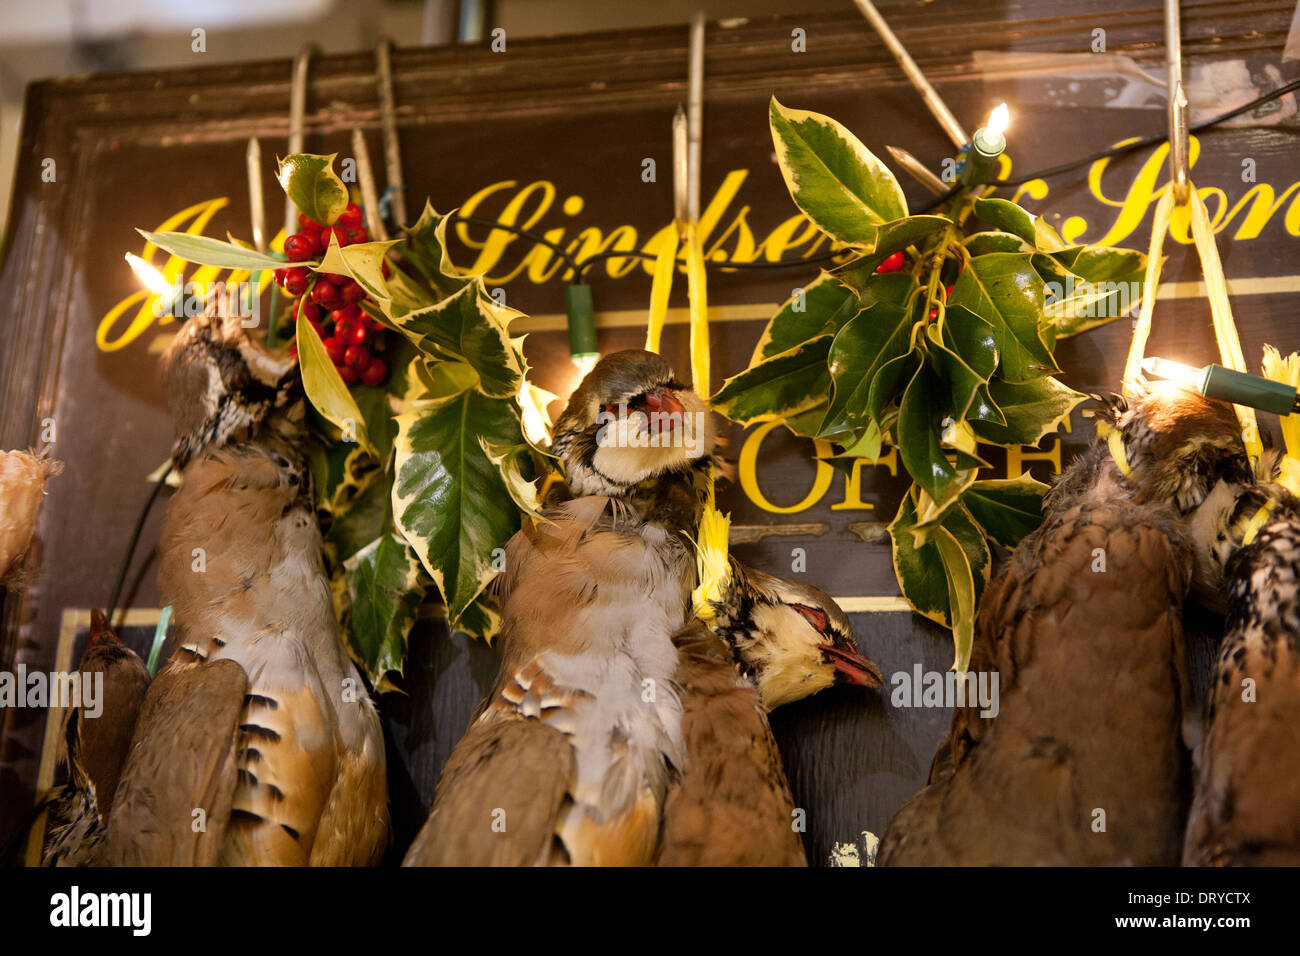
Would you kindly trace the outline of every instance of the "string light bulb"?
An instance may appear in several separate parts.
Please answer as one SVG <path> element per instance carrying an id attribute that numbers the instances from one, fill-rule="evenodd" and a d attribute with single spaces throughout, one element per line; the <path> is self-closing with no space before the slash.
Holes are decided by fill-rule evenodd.
<path id="1" fill-rule="evenodd" d="M 1246 406 L 1284 416 L 1300 411 L 1300 394 L 1292 385 L 1233 370 L 1221 365 L 1213 364 L 1198 368 L 1160 357 L 1150 357 L 1143 360 L 1142 369 L 1145 374 L 1184 385 L 1199 392 L 1207 398 L 1237 405 Z"/>
<path id="2" fill-rule="evenodd" d="M 966 152 L 962 173 L 962 180 L 968 187 L 989 182 L 997 169 L 998 159 L 1006 148 L 1005 131 L 1010 123 L 1010 114 L 1006 103 L 1001 103 L 991 113 L 986 124 L 977 129 Z"/>

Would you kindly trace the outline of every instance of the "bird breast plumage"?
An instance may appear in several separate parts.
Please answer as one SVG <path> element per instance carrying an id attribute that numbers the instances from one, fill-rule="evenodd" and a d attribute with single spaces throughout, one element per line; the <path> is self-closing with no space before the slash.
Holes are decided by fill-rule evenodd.
<path id="1" fill-rule="evenodd" d="M 182 486 L 170 505 L 163 532 L 159 577 L 163 600 L 174 607 L 173 661 L 235 661 L 247 675 L 248 686 L 238 725 L 232 819 L 244 824 L 229 831 L 222 853 L 223 862 L 376 862 L 388 829 L 382 733 L 377 712 L 343 646 L 321 560 L 319 531 L 295 472 L 280 455 L 247 446 L 210 452 L 187 466 Z"/>

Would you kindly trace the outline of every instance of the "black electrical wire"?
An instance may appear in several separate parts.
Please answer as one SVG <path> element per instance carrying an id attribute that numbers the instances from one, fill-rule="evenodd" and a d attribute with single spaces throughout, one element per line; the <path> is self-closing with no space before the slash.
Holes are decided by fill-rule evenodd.
<path id="1" fill-rule="evenodd" d="M 1017 177 L 994 181 L 989 185 L 1002 186 L 1022 185 L 1032 180 L 1049 178 L 1093 163 L 1103 159 L 1121 157 L 1165 142 L 1169 138 L 1167 133 L 1146 136 L 1126 144 L 1097 152 L 1084 157 Z M 1300 88 L 1299 78 L 1232 110 L 1189 127 L 1189 134 L 1204 132 L 1238 116 L 1253 110 Z M 946 192 L 937 196 L 917 210 L 917 214 L 926 213 L 954 197 L 962 186 L 955 186 Z"/>
<path id="2" fill-rule="evenodd" d="M 169 462 L 163 473 L 155 485 L 139 515 L 107 607 L 106 618 L 111 626 L 114 613 L 140 537 L 144 526 L 155 502 L 172 470 L 172 466 Z"/>

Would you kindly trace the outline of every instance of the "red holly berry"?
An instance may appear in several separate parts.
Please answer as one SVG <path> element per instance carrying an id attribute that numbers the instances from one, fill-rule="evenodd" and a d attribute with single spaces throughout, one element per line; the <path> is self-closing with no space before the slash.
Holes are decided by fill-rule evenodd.
<path id="1" fill-rule="evenodd" d="M 374 358 L 361 375 L 362 383 L 368 386 L 378 386 L 386 379 L 388 371 L 386 364 L 382 359 Z"/>
<path id="2" fill-rule="evenodd" d="M 344 383 L 350 385 L 357 383 L 360 379 L 360 375 L 357 370 L 345 364 L 335 366 Z"/>
<path id="3" fill-rule="evenodd" d="M 345 303 L 357 303 L 366 298 L 365 290 L 354 280 L 349 278 L 344 282 L 339 284 L 340 292 Z"/>
<path id="4" fill-rule="evenodd" d="M 875 269 L 876 273 L 888 273 L 900 271 L 905 267 L 905 258 L 902 251 L 890 255 Z"/>
<path id="5" fill-rule="evenodd" d="M 315 255 L 315 246 L 310 236 L 299 233 L 287 237 L 284 243 L 284 252 L 290 261 L 300 262 L 310 260 Z"/>
<path id="6" fill-rule="evenodd" d="M 362 213 L 358 205 L 354 203 L 349 203 L 344 212 L 340 214 L 336 222 L 345 228 L 360 226 L 363 222 L 363 218 Z"/>
<path id="7" fill-rule="evenodd" d="M 290 356 L 296 359 L 298 356 L 298 351 L 297 347 L 296 342 L 289 346 L 288 351 Z"/>
<path id="8" fill-rule="evenodd" d="M 365 229 L 357 227 L 353 227 L 345 229 L 345 244 L 353 244 L 367 241 L 369 237 L 368 233 Z"/>
<path id="9" fill-rule="evenodd" d="M 322 309 L 308 298 L 301 298 L 296 302 L 293 312 L 293 317 L 295 321 L 304 315 L 310 320 L 319 322 L 322 315 Z"/>
<path id="10" fill-rule="evenodd" d="M 358 320 L 344 319 L 335 324 L 335 335 L 349 345 L 359 345 L 365 342 L 368 333 L 363 323 Z"/>
<path id="11" fill-rule="evenodd" d="M 286 270 L 281 285 L 285 292 L 292 296 L 302 295 L 307 289 L 310 277 L 308 268 L 302 267 L 293 267 Z"/>
<path id="12" fill-rule="evenodd" d="M 298 218 L 298 223 L 300 231 L 312 227 L 319 229 L 321 226 L 305 214 L 300 212 Z"/>
<path id="13" fill-rule="evenodd" d="M 347 347 L 344 357 L 344 363 L 360 372 L 367 369 L 373 358 L 369 350 L 363 344 L 354 344 Z"/>
<path id="14" fill-rule="evenodd" d="M 954 285 L 949 285 L 945 287 L 946 299 L 951 297 L 953 291 Z"/>
<path id="15" fill-rule="evenodd" d="M 385 279 L 390 277 L 391 273 L 390 268 L 387 262 L 383 262 L 382 265 L 382 275 Z"/>
<path id="16" fill-rule="evenodd" d="M 273 271 L 273 276 L 276 283 L 283 286 L 287 270 L 286 268 L 278 268 Z"/>
<path id="17" fill-rule="evenodd" d="M 341 297 L 336 286 L 328 282 L 317 282 L 313 288 L 311 295 L 312 301 L 328 312 L 339 307 L 342 303 Z"/>
<path id="18" fill-rule="evenodd" d="M 330 226 L 322 230 L 322 242 L 327 248 L 330 242 L 330 237 L 333 236 L 339 246 L 343 246 L 347 244 L 346 239 L 346 231 L 342 228 L 338 226 Z"/>
<path id="19" fill-rule="evenodd" d="M 348 346 L 336 336 L 332 336 L 323 340 L 323 344 L 333 364 L 338 365 L 343 364 Z"/>
<path id="20" fill-rule="evenodd" d="M 346 304 L 331 312 L 331 318 L 336 324 L 340 321 L 346 321 L 355 322 L 361 319 L 362 315 L 360 307 L 355 304 Z"/>
<path id="21" fill-rule="evenodd" d="M 330 282 L 341 289 L 345 285 L 352 280 L 346 275 L 334 273 L 325 273 L 325 278 Z"/>

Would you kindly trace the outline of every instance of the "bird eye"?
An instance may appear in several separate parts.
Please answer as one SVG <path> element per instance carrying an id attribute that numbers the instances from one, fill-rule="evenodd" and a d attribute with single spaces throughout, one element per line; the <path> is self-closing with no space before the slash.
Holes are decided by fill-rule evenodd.
<path id="1" fill-rule="evenodd" d="M 827 626 L 827 618 L 824 611 L 801 604 L 794 604 L 793 607 L 820 633 L 825 633 Z"/>

